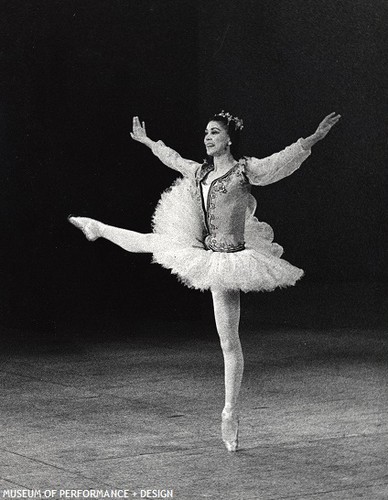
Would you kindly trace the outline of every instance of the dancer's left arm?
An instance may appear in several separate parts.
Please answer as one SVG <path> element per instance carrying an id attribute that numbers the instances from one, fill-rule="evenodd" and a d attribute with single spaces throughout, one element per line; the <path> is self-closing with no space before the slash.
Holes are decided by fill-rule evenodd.
<path id="1" fill-rule="evenodd" d="M 335 113 L 331 113 L 324 118 L 314 133 L 306 138 L 301 138 L 296 142 L 283 150 L 268 157 L 260 159 L 252 157 L 247 159 L 246 174 L 251 184 L 258 185 L 267 185 L 278 181 L 290 175 L 301 166 L 304 161 L 311 153 L 312 146 L 325 137 L 330 130 L 340 119 L 340 115 Z"/>

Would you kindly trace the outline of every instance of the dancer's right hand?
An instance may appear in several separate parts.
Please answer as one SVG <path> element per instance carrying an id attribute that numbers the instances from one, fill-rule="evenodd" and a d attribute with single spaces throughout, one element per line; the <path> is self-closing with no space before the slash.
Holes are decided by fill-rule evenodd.
<path id="1" fill-rule="evenodd" d="M 141 124 L 139 117 L 135 116 L 134 118 L 133 116 L 133 129 L 131 133 L 130 134 L 132 138 L 133 139 L 144 144 L 148 143 L 149 142 L 149 138 L 147 136 L 144 120 Z"/>

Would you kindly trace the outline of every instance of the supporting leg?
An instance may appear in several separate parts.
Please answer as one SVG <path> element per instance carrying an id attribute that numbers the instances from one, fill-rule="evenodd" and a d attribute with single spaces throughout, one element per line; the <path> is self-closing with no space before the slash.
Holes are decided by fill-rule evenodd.
<path id="1" fill-rule="evenodd" d="M 215 318 L 217 329 L 219 336 L 224 359 L 225 393 L 225 406 L 222 413 L 223 421 L 222 429 L 223 439 L 228 450 L 233 451 L 237 450 L 238 418 L 238 398 L 242 380 L 244 365 L 244 360 L 239 335 L 240 305 L 240 295 L 238 291 L 212 290 Z"/>
<path id="2" fill-rule="evenodd" d="M 102 222 L 92 219 L 84 217 L 69 217 L 69 222 L 80 229 L 90 241 L 93 241 L 100 237 L 107 239 L 127 251 L 135 253 L 152 253 L 155 244 L 158 238 L 158 235 L 151 233 L 144 234 L 104 224 Z"/>

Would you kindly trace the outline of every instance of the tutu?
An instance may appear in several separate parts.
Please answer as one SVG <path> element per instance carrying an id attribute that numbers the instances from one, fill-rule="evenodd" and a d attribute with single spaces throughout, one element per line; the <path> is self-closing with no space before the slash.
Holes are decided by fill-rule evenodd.
<path id="1" fill-rule="evenodd" d="M 284 249 L 273 241 L 274 236 L 272 228 L 267 224 L 259 221 L 254 215 L 257 201 L 250 195 L 250 202 L 246 214 L 245 237 L 245 249 L 237 252 L 216 252 L 205 248 L 203 242 L 205 228 L 202 210 L 195 199 L 195 186 L 188 177 L 180 178 L 162 195 L 153 216 L 153 232 L 158 235 L 153 251 L 153 261 L 170 270 L 183 283 L 189 287 L 201 290 L 211 289 L 222 289 L 247 291 L 271 291 L 278 287 L 292 286 L 304 275 L 303 271 L 280 258 Z"/>

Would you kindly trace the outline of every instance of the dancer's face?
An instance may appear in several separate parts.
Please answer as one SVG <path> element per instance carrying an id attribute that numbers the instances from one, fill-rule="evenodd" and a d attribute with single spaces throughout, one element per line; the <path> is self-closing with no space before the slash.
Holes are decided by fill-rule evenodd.
<path id="1" fill-rule="evenodd" d="M 206 151 L 209 156 L 219 156 L 223 154 L 229 150 L 229 144 L 230 138 L 228 133 L 224 125 L 217 121 L 210 121 L 207 125 L 205 132 L 204 143 L 205 143 Z"/>

